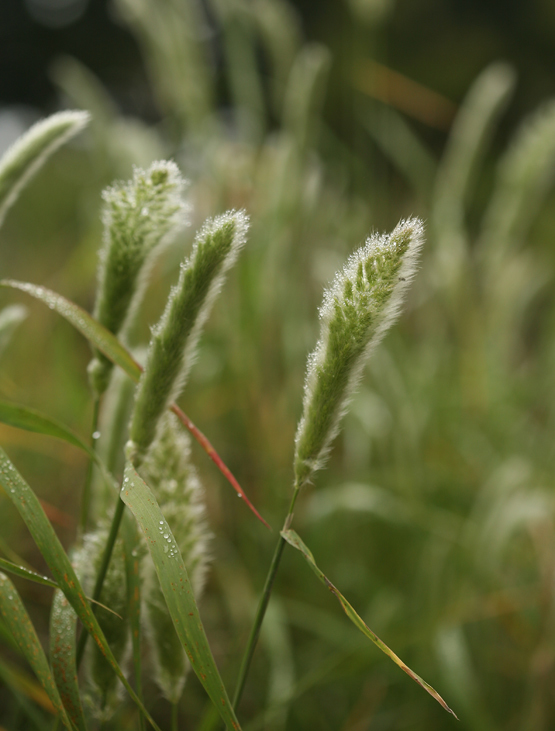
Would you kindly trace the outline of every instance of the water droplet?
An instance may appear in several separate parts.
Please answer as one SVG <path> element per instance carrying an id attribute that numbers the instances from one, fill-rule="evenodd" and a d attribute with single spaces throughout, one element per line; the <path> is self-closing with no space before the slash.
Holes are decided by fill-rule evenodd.
<path id="1" fill-rule="evenodd" d="M 95 431 L 92 435 L 92 439 L 94 440 L 98 440 L 100 438 L 101 434 L 99 431 Z"/>
<path id="2" fill-rule="evenodd" d="M 160 525 L 164 525 L 164 521 L 160 521 Z"/>
<path id="3" fill-rule="evenodd" d="M 240 498 L 242 498 L 242 495 L 239 493 L 237 493 L 237 496 Z"/>
<path id="4" fill-rule="evenodd" d="M 166 539 L 168 538 L 168 533 L 164 533 L 163 537 Z"/>
<path id="5" fill-rule="evenodd" d="M 171 537 L 168 537 L 167 540 L 168 543 L 171 543 L 172 541 Z"/>
<path id="6" fill-rule="evenodd" d="M 164 553 L 167 553 L 168 551 L 169 550 L 167 545 L 164 545 L 163 547 Z"/>

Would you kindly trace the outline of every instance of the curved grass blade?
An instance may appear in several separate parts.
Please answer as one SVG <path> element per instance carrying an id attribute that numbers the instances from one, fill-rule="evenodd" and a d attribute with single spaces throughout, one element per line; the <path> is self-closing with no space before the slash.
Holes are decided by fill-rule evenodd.
<path id="1" fill-rule="evenodd" d="M 22 189 L 55 150 L 85 127 L 90 118 L 89 113 L 82 111 L 66 111 L 52 115 L 34 125 L 9 148 L 0 160 L 0 227 L 8 210 L 16 201 Z"/>
<path id="2" fill-rule="evenodd" d="M 12 280 L 0 280 L 0 287 L 16 289 L 26 293 L 42 302 L 62 316 L 80 332 L 86 339 L 126 373 L 136 383 L 139 379 L 142 371 L 141 367 L 121 344 L 117 338 L 80 307 L 62 296 L 44 287 Z M 268 524 L 258 513 L 237 481 L 221 459 L 207 438 L 176 405 L 172 404 L 170 408 L 204 449 L 236 491 L 258 518 L 269 528 Z"/>
<path id="3" fill-rule="evenodd" d="M 122 530 L 125 554 L 126 586 L 128 603 L 129 607 L 128 612 L 131 633 L 132 647 L 132 656 L 136 688 L 138 696 L 142 699 L 141 623 L 141 588 L 140 563 L 141 547 L 139 546 L 140 536 L 136 522 L 131 517 L 127 511 L 124 516 Z M 139 721 L 141 731 L 143 731 L 143 720 L 140 716 Z"/>
<path id="4" fill-rule="evenodd" d="M 88 446 L 76 435 L 61 423 L 33 409 L 17 404 L 0 400 L 0 422 L 18 428 L 28 431 L 58 438 L 84 451 L 96 463 L 104 477 L 116 490 L 120 488 L 115 479 L 108 471 L 95 451 Z"/>
<path id="5" fill-rule="evenodd" d="M 67 599 L 61 591 L 57 590 L 54 594 L 50 619 L 50 657 L 54 679 L 59 691 L 62 702 L 70 719 L 79 731 L 87 731 L 86 723 L 80 697 L 76 665 L 76 644 L 77 616 Z"/>
<path id="6" fill-rule="evenodd" d="M 418 684 L 428 692 L 445 710 L 457 718 L 456 714 L 449 707 L 433 687 L 424 681 L 420 676 L 415 673 L 386 645 L 377 636 L 365 623 L 346 599 L 317 566 L 311 552 L 295 531 L 290 529 L 281 531 L 281 536 L 293 547 L 300 551 L 313 571 L 320 580 L 338 599 L 344 611 L 356 627 Z"/>
<path id="7" fill-rule="evenodd" d="M 132 464 L 128 462 L 125 469 L 123 483 L 120 495 L 135 517 L 145 537 L 170 614 L 174 622 L 176 631 L 195 672 L 220 714 L 228 729 L 236 730 L 240 728 L 214 660 L 201 620 L 181 554 L 169 527 L 150 489 L 136 472 Z"/>
<path id="8" fill-rule="evenodd" d="M 51 571 L 54 578 L 83 624 L 86 630 L 90 633 L 108 662 L 134 701 L 152 726 L 158 731 L 160 730 L 130 685 L 114 657 L 71 564 L 52 526 L 48 520 L 37 497 L 15 468 L 3 450 L 0 448 L 0 483 L 20 514 Z"/>
<path id="9" fill-rule="evenodd" d="M 53 580 L 41 575 L 34 571 L 22 566 L 13 563 L 5 559 L 0 558 L 0 569 L 40 584 L 54 588 L 58 588 L 58 585 Z"/>
<path id="10" fill-rule="evenodd" d="M 0 573 L 0 612 L 22 652 L 32 668 L 65 726 L 69 731 L 73 731 L 71 723 L 66 713 L 56 686 L 45 654 L 39 641 L 32 623 L 15 587 L 5 574 Z"/>

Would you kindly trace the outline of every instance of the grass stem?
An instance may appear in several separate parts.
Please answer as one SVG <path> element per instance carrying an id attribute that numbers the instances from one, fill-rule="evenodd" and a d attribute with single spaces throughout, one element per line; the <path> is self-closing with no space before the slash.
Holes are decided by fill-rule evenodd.
<path id="1" fill-rule="evenodd" d="M 115 543 L 117 538 L 123 515 L 125 509 L 125 505 L 121 499 L 118 499 L 111 525 L 110 530 L 102 558 L 101 565 L 96 580 L 92 597 L 93 601 L 99 601 Z M 83 631 L 79 639 L 76 657 L 76 664 L 78 669 L 82 660 L 88 636 L 87 632 Z"/>
<path id="2" fill-rule="evenodd" d="M 270 600 L 271 594 L 286 542 L 280 534 L 268 572 L 253 624 L 242 660 L 233 701 L 233 707 L 236 711 L 240 702 L 252 660 L 255 651 L 265 614 Z M 284 524 L 284 529 L 288 529 L 292 521 L 294 508 L 301 487 L 296 483 L 293 495 Z"/>
<path id="3" fill-rule="evenodd" d="M 91 457 L 88 464 L 84 487 L 82 497 L 79 525 L 79 538 L 82 539 L 87 530 L 90 508 L 92 479 L 94 471 L 94 461 Z M 91 450 L 96 451 L 98 422 L 99 418 L 100 398 L 98 394 L 95 394 L 93 404 L 93 414 L 91 432 Z"/>

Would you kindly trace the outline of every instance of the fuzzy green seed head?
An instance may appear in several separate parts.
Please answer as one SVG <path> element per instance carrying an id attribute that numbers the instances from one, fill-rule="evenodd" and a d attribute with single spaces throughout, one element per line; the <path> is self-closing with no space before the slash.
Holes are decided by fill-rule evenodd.
<path id="1" fill-rule="evenodd" d="M 417 257 L 423 241 L 423 224 L 418 218 L 400 222 L 390 235 L 374 235 L 349 258 L 343 270 L 338 272 L 332 285 L 325 293 L 320 313 L 321 326 L 320 337 L 314 352 L 309 356 L 305 384 L 302 416 L 297 430 L 294 466 L 296 487 L 300 487 L 311 479 L 314 472 L 322 467 L 326 459 L 351 395 L 360 377 L 365 360 L 397 317 L 406 290 L 415 271 Z"/>
<path id="2" fill-rule="evenodd" d="M 187 207 L 182 198 L 186 184 L 174 162 L 160 161 L 152 164 L 148 170 L 135 169 L 133 179 L 129 182 L 116 184 L 103 192 L 104 245 L 100 253 L 97 294 L 94 315 L 110 332 L 117 334 L 125 331 L 140 301 L 153 258 L 163 245 L 167 244 L 185 224 Z M 112 366 L 109 360 L 98 352 L 88 368 L 93 388 L 100 394 L 106 389 Z"/>
<path id="3" fill-rule="evenodd" d="M 147 356 L 146 365 L 138 387 L 135 406 L 130 428 L 130 441 L 127 448 L 128 456 L 138 467 L 155 437 L 159 420 L 169 404 L 181 392 L 193 363 L 199 337 L 214 300 L 220 290 L 227 271 L 234 263 L 245 242 L 249 219 L 243 211 L 232 211 L 205 223 L 195 238 L 191 255 L 182 266 L 178 282 L 171 292 L 164 312 L 158 325 L 154 328 Z"/>
<path id="4" fill-rule="evenodd" d="M 206 524 L 202 490 L 195 471 L 190 462 L 190 440 L 173 414 L 167 414 L 163 420 L 159 434 L 141 467 L 141 474 L 154 493 L 178 545 L 193 586 L 194 593 L 197 601 L 202 590 L 209 558 L 209 546 L 211 535 Z M 147 557 L 143 564 L 143 587 L 145 632 L 148 637 L 154 663 L 154 679 L 167 700 L 176 703 L 180 698 L 189 668 L 189 662 L 179 641 L 152 563 Z"/>
<path id="5" fill-rule="evenodd" d="M 118 662 L 124 661 L 129 649 L 129 630 L 124 549 L 122 541 L 117 540 L 99 601 L 112 611 L 99 606 L 95 607 L 95 613 L 106 638 Z M 86 656 L 86 667 L 89 686 L 88 700 L 99 716 L 104 719 L 110 718 L 121 699 L 122 687 L 115 674 L 95 643 L 91 643 Z M 83 548 L 78 551 L 75 558 L 85 591 L 92 593 L 93 584 L 98 572 L 108 533 L 106 529 L 102 528 L 85 536 Z"/>

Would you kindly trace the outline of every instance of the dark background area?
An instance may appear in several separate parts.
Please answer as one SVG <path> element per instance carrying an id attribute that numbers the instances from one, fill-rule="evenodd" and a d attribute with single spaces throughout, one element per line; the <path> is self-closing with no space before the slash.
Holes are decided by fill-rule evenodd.
<path id="1" fill-rule="evenodd" d="M 350 94 L 349 63 L 356 55 L 368 55 L 458 103 L 481 69 L 494 60 L 509 60 L 517 72 L 520 81 L 507 120 L 508 125 L 555 92 L 555 5 L 549 0 L 495 2 L 475 0 L 409 0 L 357 3 L 359 7 L 379 8 L 371 12 L 360 10 L 358 22 L 353 23 L 352 3 L 336 0 L 317 2 L 298 0 L 292 4 L 298 12 L 306 39 L 324 43 L 333 53 L 334 61 L 327 99 L 327 117 L 346 139 L 352 131 L 346 98 Z M 60 54 L 70 54 L 90 68 L 111 92 L 124 112 L 151 120 L 159 116 L 149 91 L 141 56 L 135 40 L 106 0 L 3 0 L 0 6 L 0 105 L 32 105 L 44 114 L 56 108 L 58 102 L 55 88 L 49 77 L 49 67 Z M 218 41 L 215 37 L 214 44 L 216 58 Z"/>

